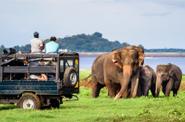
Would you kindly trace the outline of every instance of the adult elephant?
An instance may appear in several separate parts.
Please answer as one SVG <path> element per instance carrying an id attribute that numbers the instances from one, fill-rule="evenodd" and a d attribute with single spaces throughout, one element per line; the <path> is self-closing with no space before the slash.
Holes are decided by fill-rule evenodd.
<path id="1" fill-rule="evenodd" d="M 141 67 L 139 79 L 138 95 L 139 96 L 148 96 L 149 90 L 150 90 L 154 98 L 155 96 L 155 90 L 156 78 L 156 74 L 155 72 L 150 66 L 146 65 L 142 67 Z"/>
<path id="2" fill-rule="evenodd" d="M 92 78 L 94 82 L 95 80 L 95 84 L 93 88 L 93 97 L 98 97 L 99 95 L 100 89 L 105 86 L 107 87 L 110 96 L 114 97 L 115 95 L 115 99 L 119 99 L 119 98 L 127 96 L 127 92 L 129 84 L 131 87 L 131 96 L 134 97 L 137 95 L 138 82 L 139 74 L 139 67 L 143 64 L 144 60 L 144 50 L 142 47 L 132 46 L 128 46 L 128 47 L 115 50 L 109 53 L 104 54 L 98 57 L 97 58 L 94 62 L 92 68 Z M 120 84 L 120 89 L 118 90 L 117 86 L 119 86 Z"/>
<path id="3" fill-rule="evenodd" d="M 92 93 L 92 97 L 96 98 L 97 97 L 99 96 L 101 88 L 105 87 L 104 76 L 104 61 L 108 59 L 105 59 L 108 57 L 109 53 L 104 53 L 106 54 L 103 54 L 97 57 L 93 63 L 92 68 L 92 72 L 91 70 L 92 74 L 91 73 L 92 77 L 92 80 L 94 84 L 93 83 Z M 111 97 L 115 97 L 116 94 L 120 88 L 120 84 L 114 83 L 112 83 L 112 89 L 114 89 L 113 92 L 114 90 L 113 96 L 111 93 Z M 117 69 L 121 72 L 123 71 L 121 69 Z M 109 95 L 110 97 L 110 94 Z"/>
<path id="4" fill-rule="evenodd" d="M 170 91 L 173 91 L 173 96 L 176 96 L 181 83 L 182 77 L 182 73 L 181 69 L 177 66 L 173 64 L 169 64 L 165 65 L 158 65 L 156 70 L 157 78 L 156 84 L 156 88 L 155 92 L 156 96 L 159 96 L 161 86 L 162 84 L 162 90 L 165 95 L 165 96 L 169 96 L 170 95 Z"/>

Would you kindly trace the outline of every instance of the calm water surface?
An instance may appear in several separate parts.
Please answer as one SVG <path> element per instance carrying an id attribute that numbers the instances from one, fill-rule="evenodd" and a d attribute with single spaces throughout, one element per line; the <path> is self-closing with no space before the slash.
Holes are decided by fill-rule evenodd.
<path id="1" fill-rule="evenodd" d="M 185 73 L 185 57 L 151 57 L 153 58 L 149 57 L 146 57 L 145 60 L 145 64 L 149 65 L 150 66 L 155 69 L 157 68 L 155 67 L 159 64 L 164 64 L 171 63 L 175 64 L 180 67 L 184 75 Z M 94 56 L 95 57 L 90 56 L 92 57 L 87 57 L 81 56 L 80 59 L 80 69 L 91 69 L 92 64 L 96 57 Z"/>

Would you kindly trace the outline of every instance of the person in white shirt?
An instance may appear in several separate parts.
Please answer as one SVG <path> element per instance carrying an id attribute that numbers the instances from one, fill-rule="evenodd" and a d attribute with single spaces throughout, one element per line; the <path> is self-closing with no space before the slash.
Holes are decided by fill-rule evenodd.
<path id="1" fill-rule="evenodd" d="M 44 48 L 44 44 L 42 40 L 40 39 L 39 38 L 39 33 L 38 32 L 34 32 L 33 36 L 34 34 L 34 39 L 31 40 L 31 53 L 41 53 Z"/>

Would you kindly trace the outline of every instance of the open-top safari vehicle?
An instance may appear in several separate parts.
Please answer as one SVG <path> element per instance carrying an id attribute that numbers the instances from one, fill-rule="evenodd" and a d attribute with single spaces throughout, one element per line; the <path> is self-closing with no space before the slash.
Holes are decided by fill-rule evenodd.
<path id="1" fill-rule="evenodd" d="M 65 53 L 53 54 L 33 54 L 29 53 L 23 54 L 16 54 L 6 55 L 4 54 L 0 55 L 0 103 L 16 104 L 18 107 L 26 109 L 39 109 L 44 106 L 59 107 L 63 97 L 71 98 L 74 93 L 79 93 L 79 57 L 78 53 L 69 53 Z M 38 78 L 42 75 L 46 76 L 46 79 L 39 80 Z"/>

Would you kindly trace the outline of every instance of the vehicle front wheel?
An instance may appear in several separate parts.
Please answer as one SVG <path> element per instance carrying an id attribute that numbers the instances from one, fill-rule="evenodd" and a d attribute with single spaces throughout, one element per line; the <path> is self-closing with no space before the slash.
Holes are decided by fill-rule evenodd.
<path id="1" fill-rule="evenodd" d="M 38 96 L 32 93 L 24 93 L 20 99 L 19 100 L 17 106 L 18 104 L 18 107 L 25 109 L 40 109 L 41 108 L 41 104 L 40 100 Z"/>

